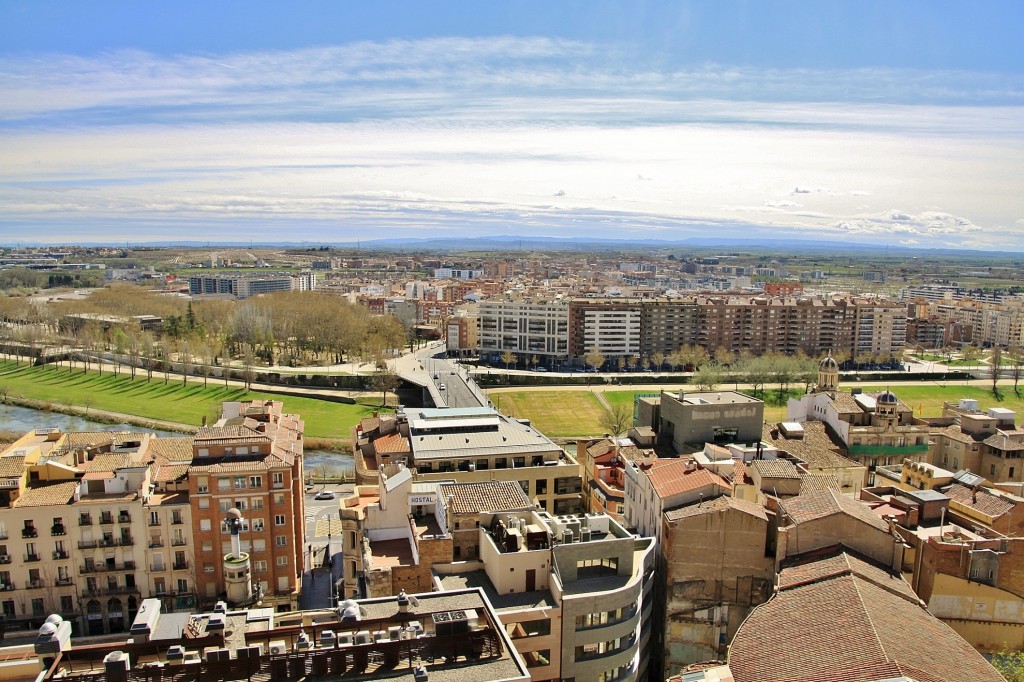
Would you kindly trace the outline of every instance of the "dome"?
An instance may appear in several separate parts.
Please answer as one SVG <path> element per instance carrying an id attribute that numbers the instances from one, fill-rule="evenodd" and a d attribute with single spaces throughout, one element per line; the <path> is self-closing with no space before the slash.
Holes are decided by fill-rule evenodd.
<path id="1" fill-rule="evenodd" d="M 896 396 L 892 392 L 887 390 L 881 393 L 877 396 L 876 400 L 878 404 L 883 404 L 892 405 L 897 404 L 898 401 Z"/>
<path id="2" fill-rule="evenodd" d="M 45 623 L 50 623 L 56 625 L 58 625 L 63 622 L 64 619 L 58 614 L 50 614 L 45 621 Z"/>
<path id="3" fill-rule="evenodd" d="M 833 357 L 830 355 L 822 359 L 819 364 L 819 369 L 824 370 L 838 370 L 838 364 Z"/>
<path id="4" fill-rule="evenodd" d="M 48 636 L 52 635 L 57 632 L 57 627 L 54 623 L 50 622 L 46 622 L 39 628 L 39 634 L 44 636 Z"/>

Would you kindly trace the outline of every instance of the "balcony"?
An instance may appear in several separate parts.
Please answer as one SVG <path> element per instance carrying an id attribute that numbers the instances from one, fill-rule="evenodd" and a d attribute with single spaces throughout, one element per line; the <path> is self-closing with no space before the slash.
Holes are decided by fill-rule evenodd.
<path id="1" fill-rule="evenodd" d="M 174 538 L 171 543 L 172 546 L 184 546 L 188 543 L 187 542 L 184 538 Z"/>
<path id="2" fill-rule="evenodd" d="M 36 562 L 40 561 L 40 555 L 36 554 L 25 554 L 25 562 Z"/>
<path id="3" fill-rule="evenodd" d="M 188 568 L 188 561 L 175 561 L 173 565 L 174 570 L 184 570 Z"/>
<path id="4" fill-rule="evenodd" d="M 61 536 L 66 535 L 66 530 L 64 524 L 60 524 L 51 526 L 51 536 Z"/>
<path id="5" fill-rule="evenodd" d="M 98 522 L 102 525 L 111 525 L 114 521 L 112 516 L 101 516 Z"/>
<path id="6" fill-rule="evenodd" d="M 118 523 L 122 524 L 126 524 L 131 523 L 131 518 L 129 514 L 120 514 L 118 517 Z"/>
<path id="7" fill-rule="evenodd" d="M 23 538 L 36 538 L 38 535 L 38 531 L 33 527 L 31 528 L 23 528 L 21 532 Z"/>
<path id="8" fill-rule="evenodd" d="M 78 549 L 94 549 L 98 546 L 98 542 L 95 540 L 88 541 L 78 541 Z"/>
<path id="9" fill-rule="evenodd" d="M 151 572 L 162 572 L 166 570 L 166 565 L 161 563 L 158 563 L 151 566 Z"/>
<path id="10" fill-rule="evenodd" d="M 172 525 L 180 525 L 184 523 L 183 518 L 181 517 L 173 517 L 172 520 Z"/>
<path id="11" fill-rule="evenodd" d="M 57 550 L 52 553 L 53 560 L 65 560 L 69 558 L 68 552 L 63 550 Z"/>
<path id="12" fill-rule="evenodd" d="M 161 523 L 159 519 L 150 518 L 148 522 L 148 526 L 153 527 L 159 526 Z"/>
<path id="13" fill-rule="evenodd" d="M 31 580 L 26 582 L 26 589 L 39 589 L 44 587 L 44 584 L 42 580 Z"/>
<path id="14" fill-rule="evenodd" d="M 164 546 L 164 542 L 158 538 L 156 539 L 151 539 L 149 543 L 149 548 L 160 548 Z"/>
<path id="15" fill-rule="evenodd" d="M 128 594 L 139 594 L 139 589 L 135 586 L 113 586 L 100 589 L 88 589 L 83 591 L 83 597 L 93 597 Z"/>
<path id="16" fill-rule="evenodd" d="M 68 586 L 73 584 L 71 578 L 59 578 L 55 580 L 55 585 L 60 586 Z"/>
<path id="17" fill-rule="evenodd" d="M 84 516 L 79 518 L 79 526 L 90 526 L 94 523 L 91 517 Z"/>

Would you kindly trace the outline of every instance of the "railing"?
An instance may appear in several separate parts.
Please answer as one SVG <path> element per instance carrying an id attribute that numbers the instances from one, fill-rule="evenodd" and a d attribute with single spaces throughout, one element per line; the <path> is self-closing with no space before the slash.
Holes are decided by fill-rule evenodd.
<path id="1" fill-rule="evenodd" d="M 185 546 L 187 542 L 184 538 L 176 538 L 172 540 L 171 545 L 174 546 Z"/>
<path id="2" fill-rule="evenodd" d="M 59 578 L 54 582 L 58 586 L 67 586 L 72 584 L 71 578 Z"/>
<path id="3" fill-rule="evenodd" d="M 151 527 L 159 526 L 162 522 L 158 519 L 149 518 L 148 525 Z"/>
<path id="4" fill-rule="evenodd" d="M 93 549 L 98 546 L 98 542 L 94 540 L 88 541 L 78 541 L 78 549 Z"/>
<path id="5" fill-rule="evenodd" d="M 37 580 L 33 581 L 26 581 L 26 589 L 39 589 L 45 586 L 42 580 Z"/>
<path id="6" fill-rule="evenodd" d="M 61 550 L 57 550 L 52 553 L 53 560 L 65 560 L 69 558 L 68 552 Z"/>
<path id="7" fill-rule="evenodd" d="M 172 525 L 180 525 L 184 523 L 183 518 L 179 517 L 174 517 L 176 518 L 172 518 Z"/>
<path id="8" fill-rule="evenodd" d="M 182 561 L 180 562 L 174 562 L 173 567 L 176 570 L 183 570 L 188 568 L 188 561 Z"/>
<path id="9" fill-rule="evenodd" d="M 84 590 L 82 594 L 86 597 L 95 597 L 107 595 L 114 595 L 138 593 L 139 591 L 138 587 L 134 586 L 116 586 L 114 587 L 108 587 L 100 589 Z"/>
<path id="10" fill-rule="evenodd" d="M 101 516 L 98 522 L 102 525 L 109 525 L 114 523 L 113 516 Z"/>
<path id="11" fill-rule="evenodd" d="M 51 536 L 61 536 L 66 535 L 65 525 L 55 525 L 51 527 Z"/>
<path id="12" fill-rule="evenodd" d="M 80 567 L 80 573 L 85 574 L 118 571 L 128 571 L 135 570 L 136 566 L 135 561 L 126 561 L 122 564 L 87 564 Z"/>
<path id="13" fill-rule="evenodd" d="M 79 522 L 79 526 L 89 526 L 93 524 L 93 521 L 91 517 L 80 517 Z"/>
<path id="14" fill-rule="evenodd" d="M 126 523 L 130 523 L 131 519 L 130 515 L 126 514 L 123 514 L 118 516 L 118 523 L 124 524 Z"/>
<path id="15" fill-rule="evenodd" d="M 26 554 L 25 557 L 25 562 L 36 562 L 40 561 L 40 555 L 36 554 Z"/>
<path id="16" fill-rule="evenodd" d="M 34 538 L 38 536 L 38 530 L 34 528 L 23 528 L 21 533 L 23 538 Z"/>
<path id="17" fill-rule="evenodd" d="M 152 548 L 159 548 L 164 546 L 164 545 L 163 541 L 159 539 L 153 540 L 151 539 L 149 543 L 149 547 Z"/>

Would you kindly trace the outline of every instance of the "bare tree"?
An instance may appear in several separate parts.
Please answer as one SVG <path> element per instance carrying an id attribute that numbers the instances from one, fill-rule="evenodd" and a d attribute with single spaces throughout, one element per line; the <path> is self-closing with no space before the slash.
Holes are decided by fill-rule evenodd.
<path id="1" fill-rule="evenodd" d="M 601 415 L 599 423 L 604 430 L 612 436 L 617 437 L 625 433 L 632 424 L 633 418 L 632 410 L 630 406 L 624 403 L 614 403 Z"/>
<path id="2" fill-rule="evenodd" d="M 603 354 L 596 350 L 591 350 L 584 355 L 584 359 L 585 363 L 598 370 L 605 364 L 606 358 Z"/>
<path id="3" fill-rule="evenodd" d="M 1010 346 L 1007 353 L 1011 363 L 1011 375 L 1014 381 L 1014 392 L 1019 398 L 1020 394 L 1018 386 L 1021 376 L 1024 372 L 1024 350 L 1019 346 Z"/>
<path id="4" fill-rule="evenodd" d="M 997 346 L 992 349 L 990 357 L 992 388 L 992 393 L 998 397 L 998 388 L 997 384 L 1002 363 L 1003 353 L 1002 349 Z"/>
<path id="5" fill-rule="evenodd" d="M 517 360 L 517 356 L 512 351 L 506 351 L 502 353 L 500 358 L 502 362 L 506 365 L 506 370 L 510 369 L 511 364 L 515 363 Z"/>
<path id="6" fill-rule="evenodd" d="M 179 351 L 179 360 L 181 364 L 182 380 L 183 386 L 187 385 L 188 377 L 191 371 L 192 363 L 192 355 L 190 341 L 186 338 L 185 338 Z"/>
<path id="7" fill-rule="evenodd" d="M 393 370 L 388 367 L 386 363 L 383 363 L 383 368 L 379 369 L 370 382 L 374 388 L 382 392 L 382 407 L 387 406 L 387 394 L 390 392 L 395 392 L 401 384 L 401 379 Z"/>
<path id="8" fill-rule="evenodd" d="M 244 350 L 242 360 L 243 367 L 242 368 L 246 391 L 250 390 L 255 377 L 254 364 L 255 366 L 255 354 L 251 345 L 247 344 Z"/>

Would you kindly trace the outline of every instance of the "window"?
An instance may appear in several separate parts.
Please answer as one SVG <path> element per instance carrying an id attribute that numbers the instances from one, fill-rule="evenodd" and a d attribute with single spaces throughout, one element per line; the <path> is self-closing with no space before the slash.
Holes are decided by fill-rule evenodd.
<path id="1" fill-rule="evenodd" d="M 280 488 L 284 487 L 284 476 L 283 472 L 272 472 L 272 487 L 276 488 Z"/>
<path id="2" fill-rule="evenodd" d="M 177 579 L 177 593 L 187 593 L 189 590 L 188 583 L 187 579 Z"/>
<path id="3" fill-rule="evenodd" d="M 31 601 L 32 608 L 32 612 L 34 616 L 40 616 L 44 614 L 45 609 L 44 604 L 44 600 L 41 598 L 33 598 Z"/>
<path id="4" fill-rule="evenodd" d="M 277 504 L 283 504 L 284 502 L 284 495 L 279 493 L 274 495 L 274 503 Z"/>
<path id="5" fill-rule="evenodd" d="M 276 566 L 288 566 L 288 556 L 278 556 L 276 559 Z"/>
<path id="6" fill-rule="evenodd" d="M 230 510 L 231 506 L 231 500 L 222 499 L 218 501 L 219 507 L 220 512 L 226 512 Z"/>
<path id="7" fill-rule="evenodd" d="M 237 490 L 242 490 L 246 489 L 246 481 L 245 477 L 234 477 L 234 488 Z"/>
<path id="8" fill-rule="evenodd" d="M 286 524 L 286 520 L 285 515 L 281 514 L 277 514 L 279 515 L 275 515 L 275 526 L 283 526 Z"/>
<path id="9" fill-rule="evenodd" d="M 287 546 L 287 537 L 282 535 L 275 537 L 275 546 L 282 547 Z"/>
<path id="10" fill-rule="evenodd" d="M 254 563 L 254 571 L 258 573 L 263 573 L 267 572 L 267 560 L 256 560 Z"/>
<path id="11" fill-rule="evenodd" d="M 205 497 L 203 498 L 198 498 L 198 508 L 203 509 L 210 509 L 210 498 Z"/>
<path id="12" fill-rule="evenodd" d="M 991 475 L 995 475 L 996 473 L 996 468 L 995 464 L 991 464 L 993 465 L 990 465 L 990 473 Z"/>
<path id="13" fill-rule="evenodd" d="M 199 525 L 201 531 L 212 531 L 212 524 L 210 519 L 201 519 Z"/>
<path id="14" fill-rule="evenodd" d="M 235 501 L 234 507 L 241 511 L 246 511 L 247 503 L 245 499 L 240 499 Z"/>
<path id="15" fill-rule="evenodd" d="M 213 551 L 213 545 L 212 540 L 204 540 L 202 543 L 202 551 Z"/>
<path id="16" fill-rule="evenodd" d="M 204 572 L 207 573 L 214 573 L 215 569 L 214 565 L 210 563 L 206 563 L 205 565 L 204 563 Z"/>
<path id="17" fill-rule="evenodd" d="M 155 525 L 159 525 L 160 521 L 159 513 L 156 511 L 150 511 L 149 518 L 149 525 L 153 526 Z"/>
<path id="18" fill-rule="evenodd" d="M 257 552 L 262 552 L 266 550 L 266 541 L 263 539 L 253 539 L 253 550 Z"/>
<path id="19" fill-rule="evenodd" d="M 230 490 L 231 482 L 230 478 L 221 478 L 217 480 L 217 490 L 222 491 Z"/>
<path id="20" fill-rule="evenodd" d="M 264 508 L 264 502 L 263 498 L 258 497 L 256 498 L 252 498 L 250 502 L 250 508 L 253 510 L 260 510 Z"/>
<path id="21" fill-rule="evenodd" d="M 1014 476 L 1015 471 L 1015 467 L 1010 466 L 1009 469 L 1008 478 L 1012 480 Z"/>
<path id="22" fill-rule="evenodd" d="M 60 611 L 63 613 L 73 613 L 75 609 L 74 608 L 74 601 L 72 596 L 68 595 L 60 596 Z"/>
<path id="23" fill-rule="evenodd" d="M 262 476 L 249 476 L 249 487 L 252 488 L 258 489 L 262 487 Z"/>

